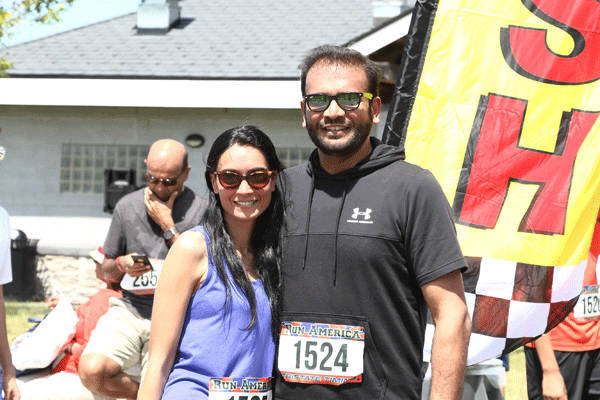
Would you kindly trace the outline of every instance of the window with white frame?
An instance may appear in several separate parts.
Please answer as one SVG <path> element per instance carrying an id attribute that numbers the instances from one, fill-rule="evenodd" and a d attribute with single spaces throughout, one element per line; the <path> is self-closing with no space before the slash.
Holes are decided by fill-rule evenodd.
<path id="1" fill-rule="evenodd" d="M 308 158 L 313 150 L 313 148 L 289 147 L 277 147 L 276 149 L 278 156 L 283 163 L 288 168 L 298 165 L 308 160 Z"/>
<path id="2" fill-rule="evenodd" d="M 140 186 L 145 184 L 144 177 L 146 170 L 144 162 L 149 150 L 150 145 L 112 145 L 67 143 L 62 145 L 61 154 L 60 185 L 60 193 L 69 193 L 102 194 L 104 190 L 104 170 L 108 168 L 131 169 L 136 170 L 136 185 Z"/>

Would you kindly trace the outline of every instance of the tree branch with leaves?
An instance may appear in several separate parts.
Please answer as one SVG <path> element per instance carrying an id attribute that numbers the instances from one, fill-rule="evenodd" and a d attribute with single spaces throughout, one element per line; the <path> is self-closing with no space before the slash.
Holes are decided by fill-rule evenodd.
<path id="1" fill-rule="evenodd" d="M 26 18 L 30 18 L 37 23 L 46 24 L 52 23 L 60 21 L 59 14 L 72 4 L 76 0 L 13 0 L 12 3 L 6 2 L 0 5 L 0 46 L 5 47 L 4 39 L 12 36 L 10 29 L 18 25 Z M 0 76 L 7 76 L 6 71 L 12 67 L 12 64 L 4 58 L 0 58 Z"/>

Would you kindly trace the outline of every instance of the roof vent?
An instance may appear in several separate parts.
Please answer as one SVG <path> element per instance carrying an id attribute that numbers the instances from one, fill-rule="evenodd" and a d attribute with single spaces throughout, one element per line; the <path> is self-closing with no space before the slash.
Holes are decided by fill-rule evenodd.
<path id="1" fill-rule="evenodd" d="M 181 8 L 176 0 L 145 0 L 140 6 L 138 11 L 137 26 L 138 34 L 165 34 L 179 21 L 180 17 Z"/>

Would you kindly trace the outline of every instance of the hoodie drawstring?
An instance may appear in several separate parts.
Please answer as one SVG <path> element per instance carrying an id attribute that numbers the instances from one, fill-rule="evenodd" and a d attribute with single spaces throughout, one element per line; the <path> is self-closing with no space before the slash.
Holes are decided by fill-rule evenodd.
<path id="1" fill-rule="evenodd" d="M 338 267 L 337 257 L 338 251 L 337 253 L 338 241 L 338 234 L 341 216 L 343 209 L 349 184 L 349 177 L 347 177 L 344 185 L 341 205 L 340 205 L 336 221 L 335 239 L 334 244 L 334 281 L 333 283 L 336 287 L 337 275 L 337 265 Z"/>
<path id="2" fill-rule="evenodd" d="M 349 183 L 354 180 L 358 181 L 365 176 L 386 166 L 394 162 L 405 159 L 404 147 L 383 146 L 380 140 L 370 136 L 372 150 L 369 155 L 352 167 L 334 175 L 330 174 L 321 167 L 320 163 L 318 149 L 312 152 L 306 165 L 306 172 L 311 178 L 309 193 L 309 197 L 306 212 L 306 227 L 304 245 L 304 255 L 302 261 L 302 271 L 306 269 L 307 263 L 308 249 L 310 230 L 310 226 L 313 201 L 316 189 L 315 183 L 317 179 L 324 180 L 324 184 L 331 184 L 333 188 L 338 188 L 343 180 L 343 187 L 342 200 L 338 210 L 336 223 L 333 254 L 334 262 L 334 287 L 337 282 L 338 252 L 338 240 L 341 218 L 346 198 L 350 190 Z M 298 182 L 305 184 L 304 177 L 298 177 Z M 333 207 L 324 212 L 335 212 Z M 301 214 L 304 210 L 299 209 L 297 212 Z M 336 190 L 335 192 L 336 196 L 340 192 Z M 323 196 L 330 196 L 328 193 Z M 318 216 L 321 211 L 317 211 Z M 316 198 L 319 199 L 318 193 Z M 305 190 L 304 186 L 301 190 Z"/>
<path id="3" fill-rule="evenodd" d="M 307 212 L 306 226 L 305 241 L 304 245 L 305 245 L 303 261 L 303 265 L 302 269 L 305 270 L 308 247 L 310 225 L 311 211 L 313 199 L 315 189 L 314 180 L 314 175 L 311 175 L 311 184 L 308 203 Z"/>

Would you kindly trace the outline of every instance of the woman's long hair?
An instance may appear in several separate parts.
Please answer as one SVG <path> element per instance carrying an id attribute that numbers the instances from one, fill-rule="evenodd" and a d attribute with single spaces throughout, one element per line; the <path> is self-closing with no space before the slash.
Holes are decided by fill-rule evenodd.
<path id="1" fill-rule="evenodd" d="M 266 158 L 269 170 L 280 172 L 285 168 L 277 156 L 274 145 L 265 133 L 253 126 L 248 125 L 230 129 L 221 134 L 214 142 L 208 155 L 205 177 L 208 187 L 209 202 L 201 222 L 210 238 L 210 250 L 217 272 L 227 291 L 226 303 L 231 291 L 225 265 L 227 265 L 234 281 L 244 292 L 249 303 L 251 311 L 251 319 L 246 329 L 252 329 L 257 319 L 255 294 L 252 285 L 245 272 L 244 266 L 228 233 L 224 222 L 222 206 L 218 195 L 212 191 L 211 173 L 215 172 L 221 155 L 233 145 L 250 146 L 259 150 Z M 275 339 L 280 329 L 279 313 L 280 309 L 281 277 L 280 273 L 281 253 L 279 242 L 284 215 L 284 198 L 281 190 L 278 184 L 272 194 L 270 206 L 257 218 L 251 238 L 251 247 L 256 268 L 270 303 L 271 313 L 271 329 Z"/>

